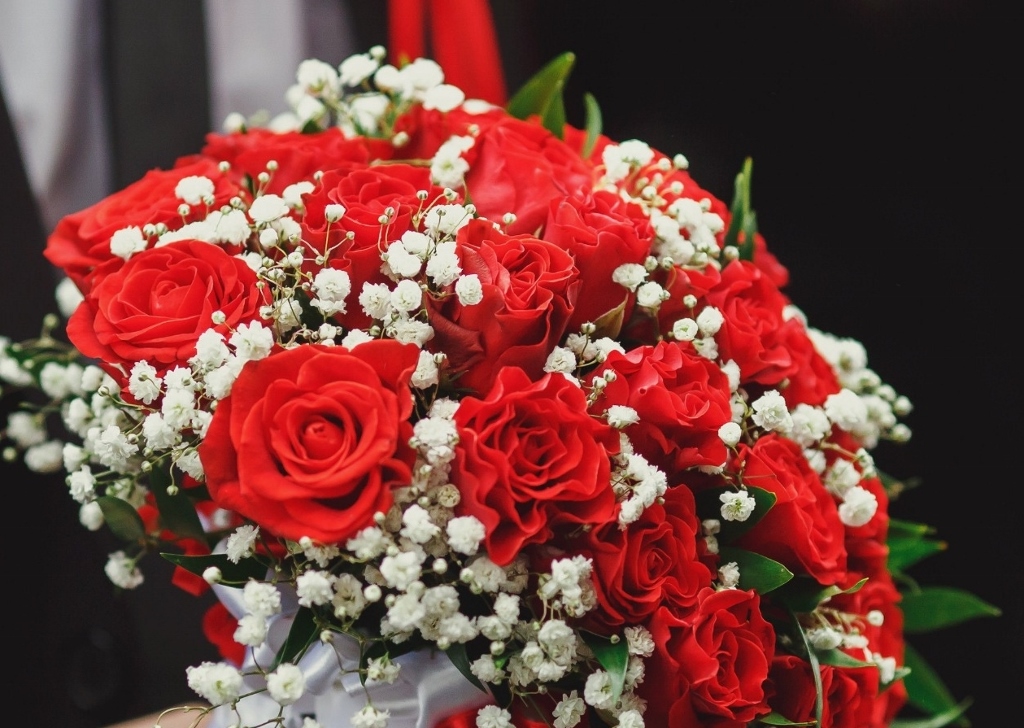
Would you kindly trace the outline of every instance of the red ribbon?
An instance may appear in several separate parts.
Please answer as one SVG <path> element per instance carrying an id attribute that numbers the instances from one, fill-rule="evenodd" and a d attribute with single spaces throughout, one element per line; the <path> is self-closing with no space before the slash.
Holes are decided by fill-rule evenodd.
<path id="1" fill-rule="evenodd" d="M 388 12 L 389 50 L 391 62 L 398 67 L 417 58 L 429 56 L 439 63 L 444 70 L 446 82 L 461 88 L 469 98 L 479 98 L 501 106 L 507 102 L 504 75 L 493 17 L 488 0 L 389 0 Z M 427 35 L 428 25 L 430 33 L 430 53 L 427 52 Z"/>

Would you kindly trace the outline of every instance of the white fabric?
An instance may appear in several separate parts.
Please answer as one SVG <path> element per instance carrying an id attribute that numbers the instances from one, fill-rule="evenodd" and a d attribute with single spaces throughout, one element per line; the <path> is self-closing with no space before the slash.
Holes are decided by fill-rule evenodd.
<path id="1" fill-rule="evenodd" d="M 365 706 L 368 695 L 377 709 L 390 711 L 389 728 L 431 728 L 444 717 L 487 704 L 489 696 L 471 684 L 443 653 L 413 652 L 395 659 L 401 667 L 395 684 L 360 684 L 357 673 L 359 653 L 356 640 L 343 635 L 336 635 L 332 644 L 315 643 L 299 663 L 306 679 L 306 692 L 299 701 L 285 709 L 285 728 L 300 728 L 303 716 L 315 717 L 323 726 L 349 726 L 353 715 Z M 263 692 L 245 698 L 238 704 L 239 714 L 224 706 L 214 711 L 209 728 L 225 728 L 237 724 L 240 714 L 243 725 L 261 725 L 278 714 L 279 706 Z M 294 594 L 283 597 L 283 612 L 273 617 L 266 645 L 261 649 L 248 651 L 243 673 L 257 664 L 268 665 L 288 634 L 297 606 Z M 241 589 L 215 585 L 216 595 L 237 619 L 245 614 Z M 248 677 L 247 687 L 258 689 L 264 686 L 263 681 Z"/>
<path id="2" fill-rule="evenodd" d="M 18 138 L 31 186 L 39 202 L 45 228 L 49 231 L 62 216 L 92 204 L 112 191 L 102 80 L 101 1 L 95 0 L 0 0 L 0 81 Z M 321 3 L 314 0 L 205 0 L 211 92 L 211 130 L 219 130 L 226 115 L 234 110 L 247 116 L 264 110 L 272 115 L 286 110 L 284 95 L 302 59 L 326 51 L 322 46 L 329 41 L 339 60 L 357 51 L 350 28 L 342 18 L 341 2 Z M 332 28 L 331 38 L 314 37 L 309 30 Z M 304 15 L 316 12 L 315 19 Z"/>

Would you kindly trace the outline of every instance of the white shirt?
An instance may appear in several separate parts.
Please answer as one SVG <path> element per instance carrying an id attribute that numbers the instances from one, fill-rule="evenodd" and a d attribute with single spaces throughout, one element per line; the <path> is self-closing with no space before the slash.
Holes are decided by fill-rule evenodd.
<path id="1" fill-rule="evenodd" d="M 102 79 L 102 0 L 0 0 L 0 82 L 17 135 L 29 180 L 37 199 L 45 228 L 50 230 L 62 216 L 90 205 L 112 191 Z M 302 59 L 317 56 L 327 42 L 337 57 L 322 59 L 334 63 L 357 51 L 352 30 L 344 20 L 340 3 L 312 0 L 205 0 L 211 104 L 210 130 L 217 130 L 230 111 L 248 116 L 264 110 L 272 115 L 286 110 L 284 95 Z"/>

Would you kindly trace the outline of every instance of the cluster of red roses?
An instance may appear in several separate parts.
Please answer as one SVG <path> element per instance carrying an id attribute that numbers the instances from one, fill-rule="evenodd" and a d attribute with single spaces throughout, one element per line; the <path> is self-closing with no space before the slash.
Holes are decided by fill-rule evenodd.
<path id="1" fill-rule="evenodd" d="M 495 107 L 464 104 L 445 110 L 417 105 L 397 119 L 390 139 L 353 135 L 334 126 L 308 133 L 248 129 L 210 135 L 204 149 L 59 222 L 45 252 L 84 295 L 66 327 L 71 343 L 116 381 L 124 408 L 173 417 L 166 389 L 144 398 L 140 361 L 154 383 L 193 373 L 190 418 L 164 446 L 187 475 L 175 477 L 206 521 L 207 539 L 174 532 L 152 492 L 139 507 L 150 532 L 200 555 L 242 523 L 257 524 L 265 537 L 341 546 L 384 519 L 424 470 L 416 425 L 445 401 L 454 430 L 438 484 L 457 489 L 452 515 L 474 517 L 485 526 L 480 551 L 501 568 L 523 559 L 530 574 L 546 573 L 555 559 L 580 555 L 591 562 L 592 607 L 571 621 L 576 629 L 608 638 L 642 626 L 653 640 L 631 698 L 649 726 L 743 726 L 769 715 L 839 727 L 887 726 L 907 699 L 896 670 L 904 663 L 899 596 L 886 565 L 887 493 L 865 452 L 896 426 L 881 383 L 861 376 L 862 419 L 850 426 L 833 413 L 815 436 L 759 413 L 755 403 L 776 393 L 785 402 L 780 415 L 826 412 L 830 398 L 850 391 L 859 373 L 827 348 L 837 341 L 811 329 L 783 292 L 788 273 L 758 235 L 728 239 L 734 211 L 691 179 L 684 164 L 634 142 L 622 144 L 566 126 L 563 136 Z M 630 462 L 663 478 L 663 488 L 625 518 Z M 463 185 L 440 184 L 429 163 L 450 139 L 462 139 Z M 840 517 L 844 491 L 854 485 L 873 496 L 875 507 L 863 520 Z M 324 270 L 345 272 L 346 290 L 326 309 L 317 276 Z M 745 520 L 724 515 L 722 493 L 747 494 L 757 505 Z M 394 245 L 411 233 L 427 237 L 425 253 L 410 242 L 402 249 L 423 264 L 404 274 Z M 429 269 L 430 254 L 447 243 L 458 271 L 446 277 Z M 136 237 L 131 253 L 112 252 L 111 238 L 127 229 Z M 423 300 L 396 304 L 402 280 L 414 280 Z M 225 366 L 231 382 L 217 393 L 202 376 Z M 464 220 L 427 229 L 431 209 Z M 201 353 L 210 330 L 225 349 L 219 356 Z M 558 697 L 583 684 L 584 676 L 552 687 Z M 276 213 L 256 212 L 260 199 L 284 203 Z M 472 275 L 479 286 L 460 296 L 457 281 Z M 471 659 L 487 652 L 487 640 L 469 645 Z M 195 180 L 206 180 L 196 195 L 181 191 Z M 194 444 L 202 468 L 186 465 Z M 615 708 L 593 711 L 608 721 Z"/>

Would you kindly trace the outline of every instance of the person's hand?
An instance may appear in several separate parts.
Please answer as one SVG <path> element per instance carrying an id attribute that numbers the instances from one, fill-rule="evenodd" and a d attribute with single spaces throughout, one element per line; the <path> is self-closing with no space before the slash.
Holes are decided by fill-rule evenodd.
<path id="1" fill-rule="evenodd" d="M 190 709 L 175 708 L 153 713 L 108 726 L 108 728 L 203 728 L 209 724 L 209 715 L 200 715 L 200 708 L 194 706 Z"/>

